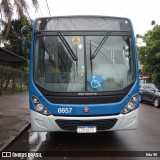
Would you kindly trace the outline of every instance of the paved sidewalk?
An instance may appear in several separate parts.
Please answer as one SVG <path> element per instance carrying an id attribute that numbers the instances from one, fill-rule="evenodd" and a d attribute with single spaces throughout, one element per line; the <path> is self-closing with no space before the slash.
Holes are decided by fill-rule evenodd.
<path id="1" fill-rule="evenodd" d="M 16 93 L 16 94 L 0 96 L 0 151 L 1 151 L 18 136 L 30 123 L 30 119 L 29 104 L 28 92 L 23 92 L 21 93 Z"/>

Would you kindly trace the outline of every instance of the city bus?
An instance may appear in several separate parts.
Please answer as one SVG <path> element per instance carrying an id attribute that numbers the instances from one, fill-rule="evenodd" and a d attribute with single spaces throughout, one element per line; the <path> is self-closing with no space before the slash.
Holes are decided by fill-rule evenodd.
<path id="1" fill-rule="evenodd" d="M 128 18 L 111 17 L 103 16 L 62 16 L 60 17 L 50 17 L 38 18 L 34 21 L 32 29 L 32 36 L 30 54 L 29 94 L 31 118 L 31 127 L 33 131 L 62 132 L 89 133 L 94 133 L 104 131 L 111 131 L 137 129 L 139 102 L 139 77 L 138 60 L 135 40 L 132 23 Z"/>

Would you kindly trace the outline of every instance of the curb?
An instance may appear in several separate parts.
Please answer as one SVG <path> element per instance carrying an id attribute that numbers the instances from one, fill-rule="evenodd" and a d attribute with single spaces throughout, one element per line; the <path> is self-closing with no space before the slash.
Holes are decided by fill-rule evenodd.
<path id="1" fill-rule="evenodd" d="M 7 148 L 17 140 L 17 139 L 25 130 L 30 128 L 31 126 L 30 121 L 28 121 L 22 126 L 21 127 L 21 128 L 16 129 L 19 131 L 12 132 L 14 133 L 10 136 L 9 134 L 10 137 L 6 140 L 5 141 L 3 145 L 1 146 L 0 147 L 0 151 L 4 151 L 8 149 Z"/>

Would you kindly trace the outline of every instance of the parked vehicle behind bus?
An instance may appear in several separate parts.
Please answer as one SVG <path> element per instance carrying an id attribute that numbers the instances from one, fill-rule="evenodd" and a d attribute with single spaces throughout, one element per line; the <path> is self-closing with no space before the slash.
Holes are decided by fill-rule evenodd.
<path id="1" fill-rule="evenodd" d="M 147 83 L 147 84 L 142 85 L 140 89 L 140 102 L 146 101 L 151 103 L 155 106 L 153 107 L 160 107 L 160 87 L 156 86 L 156 85 L 151 83 Z"/>

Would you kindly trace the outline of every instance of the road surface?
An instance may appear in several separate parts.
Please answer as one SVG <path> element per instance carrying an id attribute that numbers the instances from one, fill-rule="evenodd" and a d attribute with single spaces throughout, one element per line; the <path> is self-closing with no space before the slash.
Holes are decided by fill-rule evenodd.
<path id="1" fill-rule="evenodd" d="M 48 158 L 47 157 L 41 158 L 24 158 L 22 159 L 35 160 L 39 160 L 46 159 L 44 160 L 53 159 L 57 159 L 62 160 L 60 159 L 75 160 L 89 160 L 93 159 L 96 160 L 113 159 L 119 160 L 123 159 L 128 160 L 139 160 L 145 159 L 143 160 L 149 159 L 148 160 L 152 159 L 156 160 L 160 159 L 160 157 L 156 157 L 156 154 L 160 155 L 160 108 L 155 108 L 151 105 L 142 103 L 140 105 L 139 120 L 139 124 L 138 129 L 134 130 L 123 131 L 109 132 L 105 132 L 94 134 L 87 134 L 65 133 L 57 133 L 37 132 L 33 132 L 29 129 L 22 133 L 20 137 L 10 146 L 7 149 L 7 151 L 16 151 L 21 152 L 32 151 L 36 151 L 46 154 L 42 151 L 48 151 L 45 153 L 49 156 L 51 154 L 52 157 Z M 75 154 L 76 157 L 67 157 L 66 153 L 70 154 Z M 140 155 L 144 155 L 144 154 L 148 156 L 148 158 L 145 157 L 135 156 L 136 154 Z M 52 154 L 62 154 L 61 158 L 60 156 L 54 157 Z M 119 157 L 119 155 L 125 155 L 125 153 L 127 157 Z M 108 157 L 107 154 L 112 154 L 113 157 Z M 129 154 L 133 154 L 133 156 L 128 157 Z M 126 151 L 124 152 L 118 152 L 120 151 Z M 9 159 L 15 159 L 14 157 Z M 109 152 L 114 151 L 116 152 Z M 143 151 L 145 152 L 138 152 Z"/>

